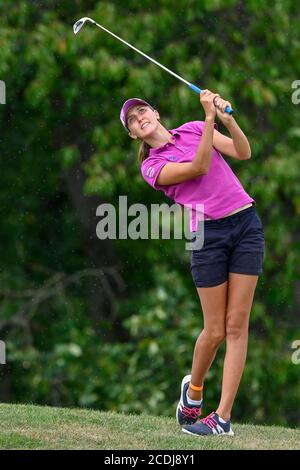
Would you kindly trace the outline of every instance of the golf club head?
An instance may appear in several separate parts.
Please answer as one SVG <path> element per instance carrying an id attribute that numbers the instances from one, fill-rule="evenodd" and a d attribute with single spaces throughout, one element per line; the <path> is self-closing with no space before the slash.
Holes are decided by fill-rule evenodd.
<path id="1" fill-rule="evenodd" d="M 93 22 L 95 21 L 88 17 L 84 17 L 80 19 L 73 25 L 73 28 L 74 34 L 78 34 L 81 29 L 82 28 L 86 21 L 91 21 L 89 22 L 95 23 Z"/>

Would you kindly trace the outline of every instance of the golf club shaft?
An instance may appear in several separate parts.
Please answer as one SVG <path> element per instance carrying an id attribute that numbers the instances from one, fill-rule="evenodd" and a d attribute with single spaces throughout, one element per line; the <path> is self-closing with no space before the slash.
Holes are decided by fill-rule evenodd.
<path id="1" fill-rule="evenodd" d="M 200 94 L 202 90 L 200 88 L 193 84 L 189 82 L 160 63 L 144 53 L 140 50 L 110 31 L 90 18 L 88 18 L 88 20 L 95 24 L 95 25 L 101 29 L 114 37 L 129 47 L 148 59 L 179 80 L 186 84 L 194 91 L 199 94 Z M 231 114 L 233 113 L 233 110 L 229 107 L 231 106 L 227 106 L 225 110 L 226 113 Z"/>

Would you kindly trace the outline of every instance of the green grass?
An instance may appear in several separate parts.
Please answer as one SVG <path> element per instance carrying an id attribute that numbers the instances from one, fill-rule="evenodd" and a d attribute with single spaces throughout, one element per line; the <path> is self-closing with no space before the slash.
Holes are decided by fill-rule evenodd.
<path id="1" fill-rule="evenodd" d="M 136 449 L 161 450 L 224 449 L 300 449 L 300 429 L 294 429 L 272 426 L 261 426 L 234 424 L 235 437 L 218 436 L 214 437 L 196 437 L 184 434 L 173 418 L 155 417 L 144 415 L 128 415 L 111 412 L 104 412 L 93 410 L 60 408 L 37 406 L 32 405 L 0 404 L 0 449 L 93 449 L 118 450 Z"/>

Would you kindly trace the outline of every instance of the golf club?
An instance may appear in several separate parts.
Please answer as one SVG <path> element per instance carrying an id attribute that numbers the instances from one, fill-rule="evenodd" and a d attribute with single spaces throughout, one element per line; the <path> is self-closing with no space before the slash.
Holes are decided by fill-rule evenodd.
<path id="1" fill-rule="evenodd" d="M 194 91 L 199 94 L 201 93 L 201 89 L 195 85 L 189 82 L 172 71 L 141 51 L 133 46 L 98 23 L 92 19 L 88 17 L 83 17 L 76 22 L 73 27 L 74 34 L 78 34 L 86 22 L 88 21 L 94 24 L 117 39 L 122 42 L 154 63 L 166 71 L 173 76 L 186 84 Z M 230 106 L 226 106 L 225 112 L 231 115 L 233 111 Z"/>

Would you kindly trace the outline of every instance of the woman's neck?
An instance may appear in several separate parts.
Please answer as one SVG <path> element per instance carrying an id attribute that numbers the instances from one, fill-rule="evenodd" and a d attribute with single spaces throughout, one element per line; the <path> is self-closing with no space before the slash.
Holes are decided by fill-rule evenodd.
<path id="1" fill-rule="evenodd" d="M 172 135 L 166 128 L 161 125 L 147 138 L 148 139 L 144 139 L 147 144 L 152 148 L 158 148 L 172 141 Z"/>

